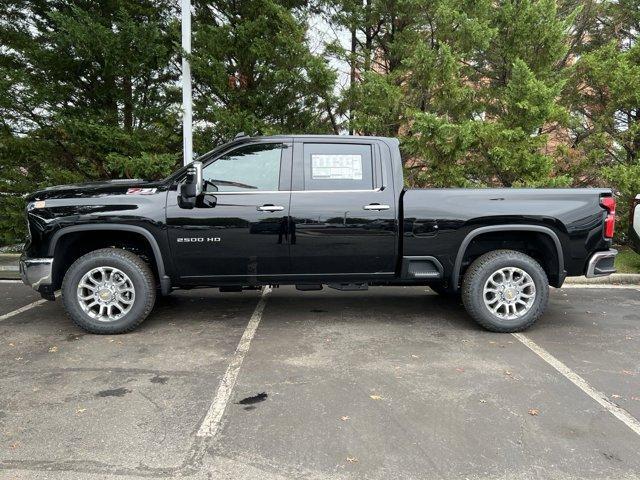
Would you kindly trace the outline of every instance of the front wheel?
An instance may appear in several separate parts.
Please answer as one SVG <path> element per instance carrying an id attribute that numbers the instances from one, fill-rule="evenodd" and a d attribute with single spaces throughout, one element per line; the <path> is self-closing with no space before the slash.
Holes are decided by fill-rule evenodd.
<path id="1" fill-rule="evenodd" d="M 103 334 L 117 334 L 132 331 L 148 316 L 154 306 L 156 295 L 155 278 L 150 268 L 140 257 L 129 251 L 112 248 L 107 248 L 90 252 L 76 260 L 65 274 L 62 287 L 63 303 L 69 315 L 76 325 L 90 333 Z"/>
<path id="2" fill-rule="evenodd" d="M 469 315 L 487 330 L 506 333 L 521 331 L 529 327 L 542 315 L 548 303 L 549 287 L 546 273 L 536 260 L 520 252 L 509 250 L 496 250 L 483 255 L 474 261 L 464 275 L 462 286 L 462 301 Z"/>

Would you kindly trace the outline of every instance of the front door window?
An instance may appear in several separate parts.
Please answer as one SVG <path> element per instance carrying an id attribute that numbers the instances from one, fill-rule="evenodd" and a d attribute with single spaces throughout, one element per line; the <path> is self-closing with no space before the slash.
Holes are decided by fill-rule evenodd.
<path id="1" fill-rule="evenodd" d="M 255 144 L 238 148 L 220 157 L 205 167 L 203 171 L 203 178 L 205 182 L 205 190 L 211 192 L 239 192 L 262 191 L 277 191 L 279 185 L 281 156 L 283 145 L 276 143 L 271 144 Z"/>

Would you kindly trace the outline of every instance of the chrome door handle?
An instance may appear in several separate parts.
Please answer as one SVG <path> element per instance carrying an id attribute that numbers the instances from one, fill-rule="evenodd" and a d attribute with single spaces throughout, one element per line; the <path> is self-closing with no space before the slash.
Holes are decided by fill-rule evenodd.
<path id="1" fill-rule="evenodd" d="M 281 211 L 285 210 L 283 206 L 275 205 L 263 205 L 263 206 L 256 207 L 258 211 L 263 211 L 270 212 Z"/>
<path id="2" fill-rule="evenodd" d="M 390 209 L 390 205 L 380 204 L 370 204 L 363 206 L 364 211 L 365 210 L 386 210 Z"/>

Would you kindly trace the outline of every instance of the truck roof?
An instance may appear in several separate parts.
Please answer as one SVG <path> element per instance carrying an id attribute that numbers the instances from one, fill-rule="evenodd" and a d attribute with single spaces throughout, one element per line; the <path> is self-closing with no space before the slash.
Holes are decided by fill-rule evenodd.
<path id="1" fill-rule="evenodd" d="M 345 141 L 357 139 L 378 140 L 389 142 L 398 142 L 397 138 L 391 137 L 356 135 L 346 135 L 324 134 L 278 134 L 280 135 L 258 136 L 244 136 L 236 137 L 236 140 L 247 139 L 277 139 L 294 138 L 315 139 L 313 138 L 322 139 L 328 139 L 338 141 Z"/>

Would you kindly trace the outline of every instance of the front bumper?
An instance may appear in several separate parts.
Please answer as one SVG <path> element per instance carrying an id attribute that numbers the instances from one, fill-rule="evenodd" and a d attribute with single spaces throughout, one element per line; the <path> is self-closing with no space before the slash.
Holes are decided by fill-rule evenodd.
<path id="1" fill-rule="evenodd" d="M 23 256 L 20 260 L 20 273 L 23 283 L 30 286 L 36 290 L 41 292 L 51 286 L 52 282 L 52 274 L 53 258 L 26 258 Z"/>
<path id="2" fill-rule="evenodd" d="M 613 249 L 594 253 L 589 260 L 585 274 L 587 278 L 607 276 L 616 272 L 614 264 L 615 257 L 619 251 Z"/>

